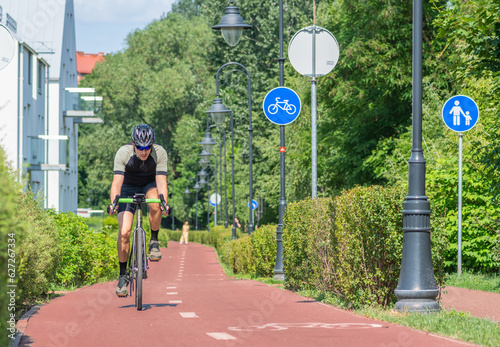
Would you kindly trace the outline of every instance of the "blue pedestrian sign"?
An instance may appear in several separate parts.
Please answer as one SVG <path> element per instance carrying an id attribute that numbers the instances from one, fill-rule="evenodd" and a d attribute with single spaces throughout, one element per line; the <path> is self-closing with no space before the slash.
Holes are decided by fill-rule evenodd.
<path id="1" fill-rule="evenodd" d="M 461 95 L 450 97 L 445 104 L 442 111 L 442 116 L 444 121 L 448 128 L 456 132 L 464 132 L 469 130 L 477 124 L 479 117 L 479 109 L 474 100 L 469 97 Z"/>
<path id="2" fill-rule="evenodd" d="M 256 200 L 252 200 L 252 210 L 253 210 L 257 209 L 258 205 L 257 201 Z M 248 207 L 250 207 L 250 201 L 248 204 Z"/>
<path id="3" fill-rule="evenodd" d="M 263 106 L 264 112 L 267 118 L 272 122 L 279 125 L 286 125 L 291 123 L 296 120 L 296 119 L 300 113 L 301 105 L 300 99 L 296 92 L 289 88 L 283 87 L 278 87 L 269 92 L 264 99 Z"/>

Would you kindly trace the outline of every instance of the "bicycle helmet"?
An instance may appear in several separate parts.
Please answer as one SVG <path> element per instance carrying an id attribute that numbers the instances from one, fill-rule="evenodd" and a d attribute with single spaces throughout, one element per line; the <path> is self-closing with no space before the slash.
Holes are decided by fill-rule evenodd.
<path id="1" fill-rule="evenodd" d="M 136 147 L 141 147 L 150 146 L 154 143 L 155 139 L 155 135 L 153 130 L 149 125 L 145 124 L 139 124 L 133 131 L 131 137 L 132 141 Z"/>

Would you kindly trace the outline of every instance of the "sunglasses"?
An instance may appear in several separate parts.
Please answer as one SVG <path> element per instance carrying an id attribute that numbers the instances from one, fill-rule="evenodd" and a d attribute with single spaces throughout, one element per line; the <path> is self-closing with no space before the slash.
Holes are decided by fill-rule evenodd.
<path id="1" fill-rule="evenodd" d="M 142 147 L 136 147 L 139 151 L 146 150 L 146 151 L 151 149 L 151 146 L 144 146 Z"/>

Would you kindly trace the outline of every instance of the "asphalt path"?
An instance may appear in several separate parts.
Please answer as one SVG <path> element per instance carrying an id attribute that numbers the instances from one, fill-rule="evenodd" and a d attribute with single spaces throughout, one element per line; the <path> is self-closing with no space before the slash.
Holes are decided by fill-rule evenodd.
<path id="1" fill-rule="evenodd" d="M 82 288 L 55 299 L 32 314 L 22 328 L 23 334 L 19 346 L 121 346 L 345 346 L 466 346 L 471 344 L 368 318 L 302 297 L 292 292 L 251 280 L 238 280 L 226 277 L 212 248 L 197 244 L 181 245 L 177 242 L 170 242 L 168 248 L 162 248 L 163 259 L 157 263 L 150 263 L 149 278 L 143 282 L 143 311 L 136 311 L 133 297 L 119 298 L 114 294 L 117 281 Z"/>

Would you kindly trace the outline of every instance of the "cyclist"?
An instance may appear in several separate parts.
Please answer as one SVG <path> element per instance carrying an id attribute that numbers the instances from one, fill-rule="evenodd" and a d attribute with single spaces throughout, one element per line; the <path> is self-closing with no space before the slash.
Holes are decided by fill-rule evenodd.
<path id="1" fill-rule="evenodd" d="M 148 124 L 140 124 L 135 127 L 131 135 L 132 143 L 126 144 L 119 148 L 115 155 L 112 184 L 110 193 L 111 201 L 118 195 L 122 197 L 130 197 L 137 193 L 144 193 L 147 199 L 165 199 L 165 205 L 168 193 L 167 182 L 167 164 L 168 158 L 166 150 L 160 145 L 154 144 L 155 136 L 153 129 Z M 135 204 L 123 203 L 118 203 L 113 211 L 113 203 L 108 206 L 108 214 L 118 213 L 118 220 L 119 232 L 117 244 L 120 272 L 116 293 L 119 296 L 127 296 L 128 292 L 127 287 L 129 280 L 127 274 L 127 262 L 130 249 L 130 236 L 135 210 Z M 162 213 L 168 216 L 169 206 L 165 212 L 159 204 L 149 204 L 149 218 L 151 230 L 151 239 L 149 245 L 150 261 L 159 261 L 162 256 L 159 248 L 158 235 L 160 227 Z"/>

